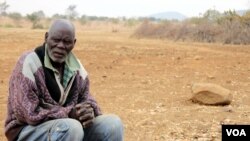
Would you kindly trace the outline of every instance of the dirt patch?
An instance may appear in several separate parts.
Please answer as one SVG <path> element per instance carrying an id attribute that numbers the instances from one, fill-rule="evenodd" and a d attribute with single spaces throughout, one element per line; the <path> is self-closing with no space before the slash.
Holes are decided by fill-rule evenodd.
<path id="1" fill-rule="evenodd" d="M 221 140 L 221 124 L 227 123 L 234 124 L 250 124 L 249 112 L 250 104 L 250 98 L 248 95 L 250 91 L 250 67 L 249 63 L 250 57 L 250 46 L 225 46 L 218 44 L 208 44 L 166 41 L 160 40 L 138 39 L 129 38 L 132 32 L 122 31 L 114 33 L 103 31 L 82 31 L 77 33 L 77 44 L 74 52 L 81 60 L 89 74 L 91 86 L 91 92 L 101 106 L 104 113 L 113 113 L 118 115 L 122 118 L 125 129 L 125 141 L 148 141 L 157 140 L 161 141 L 172 140 Z M 6 106 L 8 91 L 8 80 L 12 70 L 18 58 L 22 52 L 32 49 L 38 45 L 42 44 L 45 30 L 9 29 L 0 28 L 0 44 L 1 48 L 0 57 L 0 110 L 4 113 Z M 218 84 L 232 91 L 233 96 L 233 100 L 231 104 L 230 112 L 223 107 L 197 105 L 187 101 L 192 97 L 191 89 L 192 83 L 213 83 Z M 0 114 L 0 140 L 6 140 L 4 136 L 4 126 L 5 114 Z"/>

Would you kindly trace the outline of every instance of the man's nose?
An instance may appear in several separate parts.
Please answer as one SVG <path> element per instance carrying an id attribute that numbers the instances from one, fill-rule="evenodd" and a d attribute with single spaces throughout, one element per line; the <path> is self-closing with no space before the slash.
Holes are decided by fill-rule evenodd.
<path id="1" fill-rule="evenodd" d="M 60 41 L 57 45 L 57 47 L 61 48 L 65 48 L 65 46 L 63 42 L 64 41 Z"/>

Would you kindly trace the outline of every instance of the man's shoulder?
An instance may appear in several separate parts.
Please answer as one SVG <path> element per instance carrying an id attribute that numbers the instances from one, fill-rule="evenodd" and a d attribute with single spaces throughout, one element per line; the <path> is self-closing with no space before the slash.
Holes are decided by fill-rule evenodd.
<path id="1" fill-rule="evenodd" d="M 33 51 L 27 51 L 22 54 L 21 55 L 19 59 L 19 61 L 23 62 L 23 64 L 28 63 L 40 65 L 41 63 L 37 54 Z"/>
<path id="2" fill-rule="evenodd" d="M 37 55 L 34 51 L 25 51 L 27 52 L 22 53 L 19 58 L 12 72 L 12 76 L 17 76 L 15 75 L 23 76 L 30 79 L 34 81 L 34 75 L 42 66 L 42 65 Z"/>
<path id="3" fill-rule="evenodd" d="M 42 52 L 39 50 L 42 50 L 42 46 L 40 46 L 36 48 L 35 49 L 26 51 L 22 53 L 19 60 L 21 59 L 22 61 L 22 59 L 25 60 L 23 59 L 27 60 L 25 59 L 30 60 L 35 59 L 34 61 L 38 61 L 36 59 L 39 59 L 38 53 L 37 52 L 41 53 L 39 52 Z"/>
<path id="4" fill-rule="evenodd" d="M 20 67 L 22 68 L 20 68 L 22 72 L 23 75 L 31 79 L 35 79 L 33 78 L 33 74 L 37 72 L 38 69 L 42 67 L 41 61 L 40 60 L 37 54 L 33 51 L 30 51 L 23 53 L 20 58 L 19 61 Z"/>
<path id="5" fill-rule="evenodd" d="M 79 75 L 84 79 L 86 79 L 88 76 L 88 74 L 86 70 L 78 58 L 77 61 L 79 64 Z"/>

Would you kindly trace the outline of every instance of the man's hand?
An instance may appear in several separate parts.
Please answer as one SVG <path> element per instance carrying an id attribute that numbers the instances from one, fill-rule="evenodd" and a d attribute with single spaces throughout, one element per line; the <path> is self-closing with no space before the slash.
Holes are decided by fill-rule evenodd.
<path id="1" fill-rule="evenodd" d="M 82 102 L 84 103 L 80 103 L 75 106 L 76 110 L 76 116 L 78 119 L 82 124 L 83 128 L 89 127 L 92 123 L 94 118 L 94 113 L 93 109 L 89 103 L 87 102 Z"/>

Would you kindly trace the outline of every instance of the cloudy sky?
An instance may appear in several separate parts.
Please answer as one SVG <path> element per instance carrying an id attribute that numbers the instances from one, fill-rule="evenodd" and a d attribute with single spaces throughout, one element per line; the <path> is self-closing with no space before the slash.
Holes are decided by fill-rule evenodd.
<path id="1" fill-rule="evenodd" d="M 66 9 L 70 5 L 77 5 L 76 10 L 80 15 L 97 16 L 120 17 L 120 16 L 133 17 L 145 16 L 157 13 L 171 11 L 176 11 L 181 13 L 189 17 L 193 16 L 197 16 L 203 13 L 208 9 L 215 9 L 221 12 L 231 9 L 232 10 L 241 10 L 250 9 L 250 0 L 0 0 L 0 2 L 6 1 L 9 7 L 7 12 L 19 12 L 25 15 L 31 13 L 35 11 L 43 10 L 47 16 L 51 16 L 56 13 L 65 14 Z"/>

